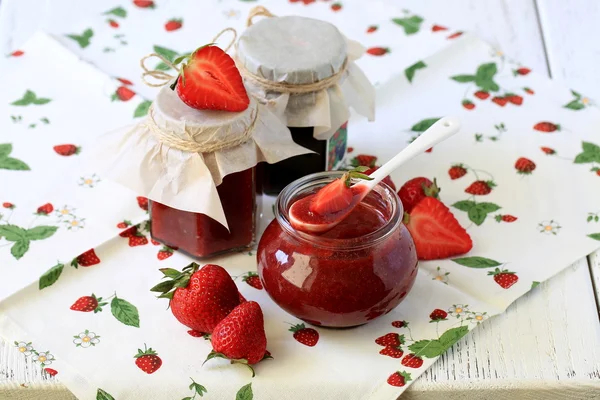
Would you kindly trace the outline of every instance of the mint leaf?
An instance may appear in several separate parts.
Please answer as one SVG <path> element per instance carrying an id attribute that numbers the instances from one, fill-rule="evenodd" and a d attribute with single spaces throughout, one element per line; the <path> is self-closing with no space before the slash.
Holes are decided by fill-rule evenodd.
<path id="1" fill-rule="evenodd" d="M 4 144 L 0 144 L 0 158 L 3 158 L 8 156 L 12 151 L 12 144 L 8 143 Z"/>
<path id="2" fill-rule="evenodd" d="M 459 209 L 459 210 L 467 212 L 477 204 L 473 201 L 465 200 L 463 201 L 459 201 L 453 204 L 452 207 Z"/>
<path id="3" fill-rule="evenodd" d="M 99 388 L 97 390 L 96 400 L 115 400 L 115 398 L 111 395 L 105 391 Z"/>
<path id="4" fill-rule="evenodd" d="M 64 268 L 63 264 L 59 263 L 47 271 L 40 277 L 39 282 L 39 291 L 54 284 L 58 280 L 62 273 Z"/>
<path id="5" fill-rule="evenodd" d="M 32 240 L 42 240 L 51 237 L 59 228 L 55 226 L 37 226 L 26 231 L 26 235 L 27 239 Z"/>
<path id="6" fill-rule="evenodd" d="M 428 118 L 430 119 L 426 119 L 422 120 L 411 127 L 411 131 L 416 132 L 423 132 L 428 129 L 436 122 L 441 118 Z"/>
<path id="7" fill-rule="evenodd" d="M 139 316 L 137 308 L 126 300 L 116 297 L 111 300 L 111 311 L 114 317 L 121 322 L 126 325 L 140 328 L 139 327 Z"/>
<path id="8" fill-rule="evenodd" d="M 577 111 L 585 108 L 585 105 L 577 100 L 573 100 L 562 107 L 564 108 Z"/>
<path id="9" fill-rule="evenodd" d="M 114 15 L 118 17 L 125 18 L 127 17 L 127 11 L 122 7 L 117 7 L 103 13 L 103 15 Z"/>
<path id="10" fill-rule="evenodd" d="M 234 400 L 253 400 L 253 394 L 252 390 L 251 383 L 248 384 L 240 388 L 236 395 L 236 399 Z"/>
<path id="11" fill-rule="evenodd" d="M 147 100 L 145 101 L 144 101 L 138 105 L 134 112 L 134 118 L 137 118 L 142 117 L 147 115 L 149 108 L 152 103 L 151 101 Z"/>
<path id="12" fill-rule="evenodd" d="M 470 268 L 487 268 L 496 267 L 504 264 L 497 261 L 482 257 L 474 256 L 472 257 L 458 258 L 450 260 L 456 263 Z"/>
<path id="13" fill-rule="evenodd" d="M 15 158 L 7 157 L 3 158 L 0 158 L 0 169 L 13 170 L 30 170 L 30 168 L 27 164 L 22 161 Z"/>
<path id="14" fill-rule="evenodd" d="M 26 235 L 27 235 L 26 230 L 20 227 L 13 225 L 8 224 L 6 225 L 0 225 L 0 238 L 5 237 L 7 241 L 11 241 L 15 242 L 21 240 L 27 239 Z"/>
<path id="15" fill-rule="evenodd" d="M 426 68 L 428 66 L 422 61 L 418 61 L 418 62 L 412 65 L 405 69 L 405 75 L 407 79 L 411 84 L 412 82 L 415 74 L 417 70 Z"/>
<path id="16" fill-rule="evenodd" d="M 29 249 L 30 241 L 26 239 L 21 239 L 17 241 L 16 241 L 12 247 L 11 248 L 11 253 L 17 260 L 21 258 Z"/>
<path id="17" fill-rule="evenodd" d="M 405 18 L 396 18 L 392 19 L 393 22 L 403 27 L 406 35 L 411 35 L 417 33 L 420 29 L 421 23 L 423 22 L 423 18 L 416 16 Z"/>
<path id="18" fill-rule="evenodd" d="M 22 98 L 18 100 L 11 103 L 11 105 L 20 106 L 26 106 L 32 103 L 36 98 L 36 97 L 35 93 L 30 90 L 27 90 Z"/>
<path id="19" fill-rule="evenodd" d="M 587 235 L 589 238 L 600 241 L 600 233 L 595 233 Z"/>
<path id="20" fill-rule="evenodd" d="M 449 78 L 451 79 L 461 83 L 466 83 L 475 81 L 475 76 L 473 75 L 456 75 Z"/>

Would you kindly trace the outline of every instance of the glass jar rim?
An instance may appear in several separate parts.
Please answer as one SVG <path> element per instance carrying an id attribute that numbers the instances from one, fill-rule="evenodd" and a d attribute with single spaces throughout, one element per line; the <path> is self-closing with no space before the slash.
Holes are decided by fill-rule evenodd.
<path id="1" fill-rule="evenodd" d="M 302 193 L 317 186 L 322 186 L 342 176 L 346 171 L 327 171 L 304 176 L 291 183 L 280 192 L 275 203 L 275 218 L 284 231 L 299 241 L 313 245 L 320 248 L 340 250 L 356 250 L 372 246 L 388 238 L 398 227 L 402 222 L 402 218 L 404 213 L 402 204 L 396 192 L 383 181 L 373 189 L 385 200 L 390 212 L 385 224 L 376 230 L 365 235 L 349 239 L 332 239 L 299 231 L 293 228 L 289 219 L 288 212 L 292 200 Z"/>

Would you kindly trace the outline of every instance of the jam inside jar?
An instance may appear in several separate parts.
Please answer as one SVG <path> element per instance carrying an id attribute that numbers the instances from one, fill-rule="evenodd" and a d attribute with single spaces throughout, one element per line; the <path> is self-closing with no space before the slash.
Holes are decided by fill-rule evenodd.
<path id="1" fill-rule="evenodd" d="M 176 248 L 195 258 L 201 259 L 225 252 L 248 248 L 254 244 L 255 238 L 256 197 L 255 184 L 255 167 L 243 171 L 230 174 L 224 177 L 217 190 L 229 228 L 229 230 L 217 221 L 203 214 L 175 209 L 157 202 L 151 202 L 150 206 L 151 226 L 151 234 L 152 238 L 168 246 Z"/>
<path id="2" fill-rule="evenodd" d="M 275 209 L 276 218 L 269 224 L 260 241 L 258 249 L 258 272 L 266 291 L 279 306 L 294 316 L 313 324 L 331 327 L 350 327 L 364 324 L 392 310 L 403 300 L 413 286 L 417 273 L 417 258 L 413 240 L 402 221 L 403 209 L 397 194 L 385 184 L 381 184 L 368 194 L 349 216 L 333 229 L 318 236 L 296 231 L 289 222 L 288 210 L 295 201 L 314 192 L 333 180 L 342 176 L 343 172 L 326 172 L 307 176 L 291 184 L 280 193 Z"/>

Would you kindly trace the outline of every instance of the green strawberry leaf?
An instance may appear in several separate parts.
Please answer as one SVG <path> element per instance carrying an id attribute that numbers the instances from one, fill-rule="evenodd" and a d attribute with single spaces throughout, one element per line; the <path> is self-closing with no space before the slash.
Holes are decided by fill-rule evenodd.
<path id="1" fill-rule="evenodd" d="M 476 224 L 478 226 L 480 226 L 485 220 L 487 216 L 487 213 L 478 205 L 477 205 L 468 210 L 468 214 L 469 220 Z"/>
<path id="2" fill-rule="evenodd" d="M 0 158 L 0 169 L 13 170 L 30 170 L 30 167 L 24 162 L 20 160 L 14 158 L 8 157 L 4 157 L 6 158 Z"/>
<path id="3" fill-rule="evenodd" d="M 151 107 L 152 102 L 148 100 L 144 101 L 138 105 L 134 112 L 134 118 L 137 118 L 142 117 L 147 115 L 150 105 Z"/>
<path id="4" fill-rule="evenodd" d="M 405 75 L 407 79 L 411 84 L 412 82 L 415 74 L 417 70 L 426 68 L 428 66 L 422 61 L 418 61 L 418 62 L 412 65 L 405 69 Z"/>
<path id="5" fill-rule="evenodd" d="M 425 119 L 420 121 L 411 127 L 411 131 L 416 132 L 423 132 L 428 129 L 436 122 L 441 118 L 428 118 L 430 119 Z"/>
<path id="6" fill-rule="evenodd" d="M 84 31 L 82 35 L 70 34 L 65 35 L 78 43 L 81 48 L 86 48 L 91 42 L 90 40 L 93 36 L 93 30 L 88 28 Z"/>
<path id="7" fill-rule="evenodd" d="M 23 257 L 23 256 L 29 249 L 30 241 L 27 239 L 21 239 L 17 241 L 16 241 L 11 248 L 11 253 L 17 260 Z"/>
<path id="8" fill-rule="evenodd" d="M 587 235 L 589 238 L 600 241 L 600 233 L 595 233 Z"/>
<path id="9" fill-rule="evenodd" d="M 96 398 L 96 400 L 115 400 L 115 398 L 111 395 L 105 391 L 99 388 L 98 387 Z"/>
<path id="10" fill-rule="evenodd" d="M 168 60 L 173 61 L 179 54 L 177 51 L 160 46 L 156 45 L 153 48 L 154 52 L 162 56 Z"/>
<path id="11" fill-rule="evenodd" d="M 578 100 L 573 100 L 562 107 L 564 108 L 577 111 L 585 108 L 585 105 Z"/>
<path id="12" fill-rule="evenodd" d="M 482 257 L 474 256 L 472 257 L 467 257 L 452 259 L 451 261 L 464 266 L 471 268 L 487 268 L 496 267 L 504 264 L 497 261 Z"/>
<path id="13" fill-rule="evenodd" d="M 502 208 L 501 207 L 493 203 L 485 202 L 481 203 L 479 203 L 478 206 L 482 208 L 481 209 L 487 213 L 490 213 L 498 210 Z"/>
<path id="14" fill-rule="evenodd" d="M 116 7 L 102 14 L 105 15 L 114 15 L 118 17 L 125 18 L 127 17 L 127 11 L 122 7 Z"/>
<path id="15" fill-rule="evenodd" d="M 44 98 L 37 98 L 33 100 L 32 103 L 36 105 L 41 105 L 46 104 L 52 101 L 50 100 L 52 99 Z"/>
<path id="16" fill-rule="evenodd" d="M 461 83 L 466 83 L 475 81 L 475 76 L 473 75 L 456 75 L 449 78 L 451 79 Z"/>
<path id="17" fill-rule="evenodd" d="M 578 164 L 596 162 L 600 163 L 600 146 L 590 142 L 582 142 L 582 146 L 583 152 L 577 155 L 574 160 L 574 163 Z"/>
<path id="18" fill-rule="evenodd" d="M 490 63 L 486 64 L 482 64 L 477 70 L 475 78 L 475 84 L 480 88 L 485 91 L 491 91 L 495 92 L 500 90 L 499 85 L 494 82 L 493 79 L 497 72 L 497 67 L 495 63 Z"/>
<path id="19" fill-rule="evenodd" d="M 467 212 L 477 204 L 473 201 L 465 200 L 463 201 L 459 201 L 453 204 L 452 207 L 459 209 L 459 210 Z"/>
<path id="20" fill-rule="evenodd" d="M 30 90 L 27 90 L 22 98 L 18 100 L 11 103 L 11 105 L 18 106 L 26 106 L 32 103 L 36 98 L 36 97 L 35 93 Z"/>
<path id="21" fill-rule="evenodd" d="M 590 142 L 582 142 L 582 148 L 584 152 L 588 153 L 593 153 L 597 155 L 600 155 L 600 146 Z"/>
<path id="22" fill-rule="evenodd" d="M 55 226 L 37 226 L 26 231 L 26 238 L 30 240 L 42 240 L 51 237 L 59 228 Z"/>
<path id="23" fill-rule="evenodd" d="M 51 268 L 42 275 L 39 280 L 39 291 L 54 284 L 58 280 L 62 273 L 64 268 L 63 264 L 59 263 Z"/>
<path id="24" fill-rule="evenodd" d="M 111 302 L 111 311 L 114 317 L 119 321 L 126 325 L 140 328 L 139 327 L 139 314 L 137 308 L 126 300 L 116 297 L 114 297 Z"/>
<path id="25" fill-rule="evenodd" d="M 0 158 L 3 158 L 9 156 L 12 151 L 12 144 L 8 143 L 4 144 L 0 144 Z"/>
<path id="26" fill-rule="evenodd" d="M 581 94 L 580 94 L 577 92 L 573 90 L 571 90 L 571 92 L 573 95 L 574 96 L 578 99 L 580 99 L 582 97 Z"/>
<path id="27" fill-rule="evenodd" d="M 533 281 L 531 287 L 531 289 L 533 289 L 537 287 L 538 285 L 539 287 L 540 282 L 538 281 Z"/>
<path id="28" fill-rule="evenodd" d="M 21 240 L 27 240 L 27 231 L 24 229 L 15 225 L 6 224 L 8 225 L 0 225 L 0 238 L 4 236 L 6 240 L 15 242 Z"/>
<path id="29" fill-rule="evenodd" d="M 235 400 L 253 400 L 253 394 L 251 384 L 250 382 L 249 384 L 242 386 L 237 393 L 236 396 Z"/>
<path id="30" fill-rule="evenodd" d="M 423 18 L 416 16 L 412 16 L 407 18 L 396 18 L 392 19 L 393 22 L 403 27 L 406 35 L 411 35 L 417 33 L 420 29 L 421 23 L 423 22 Z"/>
<path id="31" fill-rule="evenodd" d="M 462 326 L 449 329 L 440 336 L 439 341 L 443 346 L 447 349 L 451 347 L 463 337 L 467 334 L 469 330 L 467 326 Z"/>
<path id="32" fill-rule="evenodd" d="M 421 357 L 434 358 L 444 353 L 446 349 L 440 341 L 435 339 L 433 340 L 420 340 L 415 342 L 408 347 L 412 352 Z"/>

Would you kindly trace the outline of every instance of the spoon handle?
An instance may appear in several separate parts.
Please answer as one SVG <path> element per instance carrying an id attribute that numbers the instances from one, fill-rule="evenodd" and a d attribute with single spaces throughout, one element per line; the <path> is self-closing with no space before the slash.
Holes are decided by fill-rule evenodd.
<path id="1" fill-rule="evenodd" d="M 460 128 L 460 123 L 458 119 L 454 117 L 443 117 L 435 123 L 415 140 L 371 175 L 372 180 L 360 182 L 371 189 L 392 172 L 401 165 L 435 145 L 456 133 Z"/>

